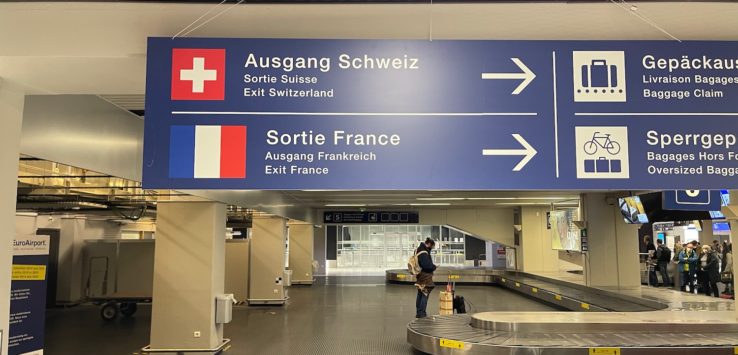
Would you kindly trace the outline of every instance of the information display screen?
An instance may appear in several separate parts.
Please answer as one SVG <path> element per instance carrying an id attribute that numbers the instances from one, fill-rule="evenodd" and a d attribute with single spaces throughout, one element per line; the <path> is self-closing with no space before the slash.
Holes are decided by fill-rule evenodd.
<path id="1" fill-rule="evenodd" d="M 630 196 L 632 197 L 620 198 L 619 203 L 620 209 L 626 223 L 633 224 L 639 224 L 648 223 L 648 218 L 646 214 L 642 203 L 638 196 Z"/>
<path id="2" fill-rule="evenodd" d="M 718 235 L 730 235 L 730 231 L 731 231 L 729 222 L 713 222 L 713 234 Z"/>
<path id="3" fill-rule="evenodd" d="M 581 242 L 579 230 L 573 223 L 574 215 L 574 211 L 567 210 L 565 211 L 551 211 L 549 215 L 549 222 L 551 226 L 552 240 L 552 249 L 559 250 L 580 251 L 581 247 Z"/>

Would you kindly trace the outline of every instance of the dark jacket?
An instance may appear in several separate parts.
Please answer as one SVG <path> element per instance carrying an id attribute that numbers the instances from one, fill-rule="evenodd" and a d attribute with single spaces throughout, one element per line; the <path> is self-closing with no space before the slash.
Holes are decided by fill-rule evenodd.
<path id="1" fill-rule="evenodd" d="M 713 252 L 709 252 L 707 259 L 707 266 L 701 269 L 705 272 L 705 277 L 711 282 L 720 282 L 720 273 L 718 256 Z"/>
<path id="2" fill-rule="evenodd" d="M 662 244 L 656 250 L 655 257 L 656 261 L 661 262 L 667 262 L 671 261 L 671 251 L 669 248 Z"/>
<path id="3" fill-rule="evenodd" d="M 425 243 L 421 243 L 417 249 L 416 254 L 420 253 L 422 250 L 427 252 L 418 255 L 418 262 L 422 272 L 428 273 L 432 273 L 436 270 L 437 266 L 433 263 L 432 258 L 430 254 L 430 250 L 425 246 Z"/>

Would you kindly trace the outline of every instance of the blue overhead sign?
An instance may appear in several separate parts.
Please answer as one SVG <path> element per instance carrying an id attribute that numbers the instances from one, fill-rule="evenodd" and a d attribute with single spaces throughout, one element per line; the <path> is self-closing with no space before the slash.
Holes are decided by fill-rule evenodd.
<path id="1" fill-rule="evenodd" d="M 734 42 L 597 41 L 445 41 L 150 38 L 148 53 L 143 183 L 146 188 L 211 189 L 471 189 L 487 190 L 538 189 L 707 189 L 738 188 L 738 48 Z"/>
<path id="2" fill-rule="evenodd" d="M 720 211 L 722 202 L 720 190 L 668 190 L 663 192 L 663 209 L 668 210 L 697 211 Z"/>

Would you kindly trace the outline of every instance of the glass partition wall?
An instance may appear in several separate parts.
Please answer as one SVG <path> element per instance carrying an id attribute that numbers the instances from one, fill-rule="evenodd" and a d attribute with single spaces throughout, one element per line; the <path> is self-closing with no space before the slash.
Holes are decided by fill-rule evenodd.
<path id="1" fill-rule="evenodd" d="M 443 266 L 463 266 L 465 259 L 465 234 L 457 230 L 443 226 L 417 225 L 343 225 L 340 229 L 336 239 L 337 244 L 336 265 L 338 269 L 362 269 L 366 270 L 381 269 L 405 268 L 409 257 L 413 254 L 420 243 L 429 237 L 436 240 L 436 249 L 432 252 L 435 264 Z"/>

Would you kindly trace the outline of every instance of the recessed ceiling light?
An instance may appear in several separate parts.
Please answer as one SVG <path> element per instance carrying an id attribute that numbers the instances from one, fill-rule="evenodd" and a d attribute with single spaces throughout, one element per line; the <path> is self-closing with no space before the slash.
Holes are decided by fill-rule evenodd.
<path id="1" fill-rule="evenodd" d="M 431 197 L 429 198 L 416 198 L 416 200 L 425 201 L 454 201 L 467 200 L 471 201 L 486 200 L 568 200 L 579 199 L 575 197 Z"/>
<path id="2" fill-rule="evenodd" d="M 448 206 L 452 204 L 450 203 L 411 203 L 408 205 L 413 206 Z"/>
<path id="3" fill-rule="evenodd" d="M 305 192 L 336 192 L 359 191 L 364 191 L 362 190 L 334 190 L 316 189 L 308 189 L 304 190 L 300 190 L 300 191 Z"/>
<path id="4" fill-rule="evenodd" d="M 467 198 L 459 197 L 429 197 L 427 198 L 416 198 L 416 200 L 423 201 L 451 201 L 460 200 L 464 200 Z"/>
<path id="5" fill-rule="evenodd" d="M 551 204 L 547 203 L 543 203 L 525 202 L 521 202 L 517 203 L 497 203 L 497 205 L 509 205 L 513 206 L 524 205 L 538 205 L 547 206 Z"/>

